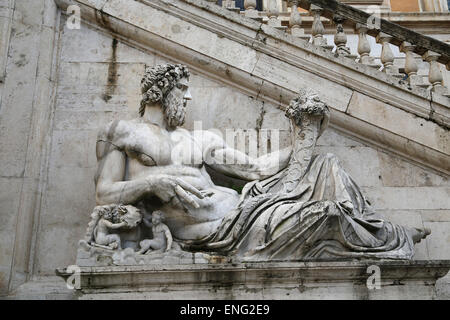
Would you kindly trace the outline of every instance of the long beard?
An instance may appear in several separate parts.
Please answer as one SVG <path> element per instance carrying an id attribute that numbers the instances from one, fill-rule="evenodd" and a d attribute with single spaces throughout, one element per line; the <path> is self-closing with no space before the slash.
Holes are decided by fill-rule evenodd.
<path id="1" fill-rule="evenodd" d="M 174 128 L 178 127 L 183 125 L 185 121 L 187 101 L 184 99 L 175 97 L 169 93 L 169 94 L 163 101 L 163 108 L 165 119 L 169 127 Z"/>

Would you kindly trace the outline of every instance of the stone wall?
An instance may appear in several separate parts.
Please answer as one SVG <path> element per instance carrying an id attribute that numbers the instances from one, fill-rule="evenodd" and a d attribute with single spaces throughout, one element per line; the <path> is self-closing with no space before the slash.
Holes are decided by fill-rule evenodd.
<path id="1" fill-rule="evenodd" d="M 420 11 L 419 2 L 421 0 L 390 0 L 390 4 L 391 8 L 392 11 L 411 12 L 418 12 Z"/>
<path id="2" fill-rule="evenodd" d="M 54 123 L 53 124 L 48 183 L 43 202 L 38 239 L 35 271 L 39 274 L 53 274 L 55 266 L 62 266 L 73 263 L 77 241 L 84 233 L 91 210 L 95 204 L 93 179 L 96 168 L 95 149 L 96 130 L 99 126 L 115 118 L 130 118 L 136 116 L 139 103 L 139 82 L 145 66 L 166 62 L 175 62 L 159 56 L 134 49 L 125 43 L 114 39 L 114 35 L 82 25 L 81 31 L 64 29 L 61 38 L 61 50 Z M 418 246 L 417 259 L 439 259 L 450 258 L 450 246 L 440 248 L 441 240 L 450 241 L 444 231 L 450 228 L 450 215 L 447 202 L 450 190 L 448 178 L 420 167 L 383 151 L 375 149 L 331 129 L 319 140 L 317 152 L 333 152 L 340 158 L 345 168 L 365 191 L 375 207 L 393 221 L 411 226 L 430 226 L 434 235 Z M 287 145 L 288 123 L 282 112 L 269 103 L 265 103 L 194 72 L 191 78 L 191 92 L 194 99 L 189 104 L 186 127 L 193 128 L 194 121 L 202 120 L 202 128 L 237 129 L 279 128 L 283 130 L 280 146 Z"/>
<path id="3" fill-rule="evenodd" d="M 0 295 L 29 279 L 34 261 L 34 248 L 37 224 L 39 220 L 40 208 L 45 182 L 42 176 L 45 172 L 52 110 L 55 84 L 55 50 L 57 42 L 57 22 L 59 18 L 54 0 L 1 0 L 0 6 L 2 29 L 1 53 L 5 68 L 0 87 L 1 98 L 0 113 L 0 249 Z"/>
<path id="4" fill-rule="evenodd" d="M 75 263 L 77 242 L 84 234 L 95 201 L 93 180 L 96 168 L 95 144 L 97 128 L 113 119 L 136 117 L 139 104 L 139 84 L 145 66 L 166 62 L 179 63 L 155 52 L 144 52 L 118 38 L 109 31 L 82 24 L 80 30 L 68 30 L 64 19 L 59 20 L 53 0 L 16 0 L 5 80 L 0 86 L 2 103 L 0 110 L 0 244 L 0 295 L 16 288 L 26 281 L 54 275 L 55 268 Z M 404 225 L 431 228 L 433 234 L 417 246 L 416 259 L 450 259 L 450 212 L 448 202 L 450 187 L 448 176 L 395 155 L 383 148 L 365 144 L 356 136 L 351 136 L 334 125 L 319 140 L 317 152 L 332 152 L 340 158 L 344 167 L 362 188 L 373 205 L 390 220 Z M 280 148 L 288 143 L 289 128 L 287 120 L 275 105 L 245 91 L 209 77 L 194 68 L 191 79 L 191 92 L 194 99 L 189 105 L 186 127 L 193 128 L 194 121 L 201 120 L 203 129 L 218 128 L 223 131 L 228 128 L 247 129 L 282 129 Z M 350 106 L 358 107 L 352 99 Z"/>

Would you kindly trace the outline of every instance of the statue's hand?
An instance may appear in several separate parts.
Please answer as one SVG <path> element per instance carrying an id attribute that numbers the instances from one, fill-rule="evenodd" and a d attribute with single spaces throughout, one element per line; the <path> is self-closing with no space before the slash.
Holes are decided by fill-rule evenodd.
<path id="1" fill-rule="evenodd" d="M 165 175 L 159 175 L 148 178 L 149 185 L 151 190 L 150 191 L 158 197 L 165 202 L 170 202 L 173 198 L 177 197 L 181 200 L 183 200 L 195 208 L 199 208 L 200 206 L 188 192 L 189 192 L 196 196 L 200 199 L 204 198 L 203 194 L 195 187 L 179 178 L 171 176 Z"/>

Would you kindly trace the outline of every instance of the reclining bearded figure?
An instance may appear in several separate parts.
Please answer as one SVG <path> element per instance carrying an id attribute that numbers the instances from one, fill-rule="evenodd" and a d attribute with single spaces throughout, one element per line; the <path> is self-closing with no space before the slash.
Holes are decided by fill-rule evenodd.
<path id="1" fill-rule="evenodd" d="M 327 260 L 357 258 L 411 259 L 414 253 L 414 244 L 429 234 L 429 230 L 399 226 L 383 220 L 374 211 L 350 176 L 343 170 L 335 156 L 330 154 L 313 156 L 316 141 L 326 128 L 330 117 L 328 106 L 314 93 L 303 89 L 285 110 L 292 126 L 292 147 L 256 158 L 252 158 L 226 144 L 221 137 L 209 131 L 191 132 L 182 128 L 190 95 L 188 86 L 189 72 L 185 66 L 166 64 L 147 69 L 142 82 L 142 99 L 139 117 L 133 120 L 116 120 L 106 126 L 99 134 L 97 144 L 98 171 L 95 177 L 97 205 L 119 204 L 135 206 L 145 217 L 156 211 L 163 212 L 174 241 L 184 251 L 213 253 L 218 255 L 238 257 L 244 260 Z M 235 190 L 215 185 L 206 170 L 206 166 L 223 174 L 248 181 L 240 196 Z M 122 247 L 139 251 L 139 244 L 145 237 L 145 226 L 142 222 L 136 228 L 119 231 Z"/>

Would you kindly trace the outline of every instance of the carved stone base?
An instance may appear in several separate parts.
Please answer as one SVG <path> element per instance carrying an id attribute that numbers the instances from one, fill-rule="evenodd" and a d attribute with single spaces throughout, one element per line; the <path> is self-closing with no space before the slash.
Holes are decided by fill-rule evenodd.
<path id="1" fill-rule="evenodd" d="M 226 264 L 157 265 L 93 267 L 81 267 L 81 288 L 78 292 L 78 299 L 284 299 L 436 299 L 436 280 L 447 274 L 450 268 L 450 260 L 443 261 L 406 261 L 324 262 L 269 262 Z M 373 276 L 368 271 L 368 267 L 373 265 L 380 267 L 380 289 L 369 289 L 367 285 L 368 278 Z M 57 274 L 66 279 L 71 275 L 65 268 L 57 269 Z"/>
<path id="2" fill-rule="evenodd" d="M 157 251 L 151 251 L 145 254 L 140 254 L 129 248 L 122 250 L 113 250 L 101 246 L 89 245 L 83 239 L 80 243 L 77 253 L 76 265 L 82 267 L 95 267 L 118 266 L 154 265 L 183 265 L 188 264 L 223 263 L 232 261 L 222 256 L 212 256 L 208 254 L 199 252 L 194 253 L 183 251 L 179 249 L 173 249 L 167 252 Z"/>

